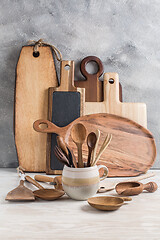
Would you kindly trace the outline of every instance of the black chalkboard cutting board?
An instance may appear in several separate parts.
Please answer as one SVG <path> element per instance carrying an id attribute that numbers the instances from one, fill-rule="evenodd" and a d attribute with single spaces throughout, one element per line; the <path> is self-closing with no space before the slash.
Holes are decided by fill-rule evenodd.
<path id="1" fill-rule="evenodd" d="M 85 93 L 85 89 L 81 88 L 78 88 L 74 86 L 74 61 L 62 61 L 61 63 L 60 86 L 55 88 L 49 88 L 49 103 L 48 120 L 52 121 L 55 124 L 59 127 L 63 127 L 67 125 L 74 120 L 83 115 L 84 109 L 83 110 L 84 106 L 85 97 L 84 99 Z M 57 143 L 56 142 L 56 137 L 57 135 L 53 133 L 54 134 L 48 134 L 47 139 L 47 145 L 46 168 L 46 173 L 49 174 L 62 174 L 63 164 L 59 162 L 54 153 L 54 147 Z"/>

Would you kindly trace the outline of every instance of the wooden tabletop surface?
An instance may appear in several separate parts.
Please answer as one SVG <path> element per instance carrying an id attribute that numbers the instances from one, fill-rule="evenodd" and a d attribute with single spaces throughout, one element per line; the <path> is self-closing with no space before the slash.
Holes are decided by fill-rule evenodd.
<path id="1" fill-rule="evenodd" d="M 155 181 L 158 185 L 159 189 L 154 193 L 148 193 L 144 192 L 138 196 L 134 196 L 131 203 L 129 202 L 116 211 L 108 212 L 99 211 L 93 208 L 85 201 L 75 201 L 68 198 L 65 194 L 60 200 L 54 201 L 49 201 L 37 200 L 34 202 L 24 202 L 18 203 L 4 201 L 7 193 L 19 184 L 19 178 L 16 172 L 16 169 L 0 169 L 0 239 L 25 240 L 40 239 L 71 240 L 73 239 L 78 240 L 102 239 L 117 240 L 134 240 L 141 239 L 160 240 L 160 170 L 154 170 L 156 176 L 142 181 L 144 183 L 151 181 Z M 100 194 L 102 196 L 116 195 L 115 191 L 109 191 L 111 192 Z M 34 190 L 37 188 L 28 183 L 24 184 Z M 115 178 L 109 178 L 105 181 L 115 181 Z M 27 175 L 34 176 L 33 173 Z M 48 184 L 43 184 L 43 186 L 48 186 Z M 53 187 L 50 184 L 49 187 Z"/>

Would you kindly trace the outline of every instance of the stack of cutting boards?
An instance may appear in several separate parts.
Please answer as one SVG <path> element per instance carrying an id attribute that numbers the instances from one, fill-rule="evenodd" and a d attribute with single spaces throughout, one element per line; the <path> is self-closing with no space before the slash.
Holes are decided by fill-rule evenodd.
<path id="1" fill-rule="evenodd" d="M 87 122 L 88 130 L 93 130 L 97 127 L 101 128 L 103 139 L 107 129 L 110 129 L 114 137 L 107 151 L 99 162 L 104 164 L 109 168 L 110 176 L 134 176 L 147 171 L 152 166 L 156 156 L 156 151 L 154 139 L 151 133 L 146 129 L 147 123 L 146 105 L 143 103 L 122 103 L 121 90 L 117 73 L 104 73 L 104 82 L 100 82 L 99 78 L 103 72 L 103 66 L 99 58 L 93 57 L 85 58 L 81 64 L 81 69 L 82 73 L 87 79 L 83 81 L 74 81 L 74 61 L 61 61 L 61 82 L 59 88 L 56 75 L 54 63 L 51 51 L 49 47 L 39 47 L 40 56 L 36 58 L 33 55 L 33 47 L 23 47 L 20 56 L 17 67 L 16 95 L 15 110 L 15 137 L 19 163 L 27 171 L 33 171 L 38 172 L 45 171 L 49 174 L 58 174 L 62 172 L 63 166 L 57 165 L 53 155 L 53 148 L 55 144 L 56 134 L 63 135 L 67 143 L 71 144 L 68 137 L 64 133 L 71 125 L 78 121 Z M 48 131 L 48 135 L 35 132 L 33 129 L 33 123 L 38 119 L 50 120 L 58 126 L 59 131 Z M 98 65 L 99 71 L 94 74 L 89 74 L 86 70 L 86 64 L 90 61 L 95 61 Z M 90 118 L 88 117 L 84 120 L 78 117 L 89 114 L 95 114 Z M 135 145 L 136 141 L 141 143 L 137 149 Z M 87 156 L 87 146 L 84 150 L 84 155 Z M 47 132 L 46 130 L 41 129 L 40 132 Z M 47 156 L 47 168 L 46 165 L 46 154 Z M 73 146 L 75 153 L 77 149 Z M 110 127 L 107 127 L 107 120 Z M 143 153 L 146 158 L 142 157 Z M 102 123 L 105 127 L 103 129 Z"/>

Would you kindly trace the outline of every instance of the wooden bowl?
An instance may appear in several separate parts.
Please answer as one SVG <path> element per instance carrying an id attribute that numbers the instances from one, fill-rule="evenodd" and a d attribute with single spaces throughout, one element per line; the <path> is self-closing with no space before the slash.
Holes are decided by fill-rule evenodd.
<path id="1" fill-rule="evenodd" d="M 35 196 L 36 197 L 37 197 L 44 200 L 55 200 L 59 198 L 64 195 L 64 191 L 53 189 L 38 189 L 40 190 L 33 191 L 33 192 Z"/>
<path id="2" fill-rule="evenodd" d="M 93 207 L 99 210 L 110 211 L 116 210 L 124 204 L 124 201 L 130 201 L 133 199 L 126 197 L 115 197 L 103 196 L 101 197 L 96 197 L 90 198 L 88 199 L 88 203 Z"/>

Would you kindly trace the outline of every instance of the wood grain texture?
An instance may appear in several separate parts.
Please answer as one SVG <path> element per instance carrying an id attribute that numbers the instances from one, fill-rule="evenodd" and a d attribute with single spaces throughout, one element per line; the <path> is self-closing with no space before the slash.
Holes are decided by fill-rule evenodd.
<path id="1" fill-rule="evenodd" d="M 74 86 L 74 61 L 62 61 L 61 64 L 61 75 L 60 86 L 55 88 L 49 88 L 48 93 L 49 93 L 48 100 L 48 120 L 51 121 L 52 121 L 54 112 L 52 112 L 53 108 L 53 93 L 56 92 L 64 92 L 79 92 L 80 94 L 80 116 L 82 116 L 84 115 L 84 111 L 85 93 L 85 89 L 83 88 L 78 88 Z M 48 134 L 47 137 L 47 141 L 46 160 L 46 173 L 49 174 L 61 174 L 62 172 L 62 170 L 55 170 L 51 169 L 51 151 L 53 151 L 53 149 L 51 149 L 51 134 Z M 68 71 L 66 71 L 64 70 L 65 66 L 66 66 L 70 67 Z M 62 109 L 58 109 L 61 111 L 62 111 Z"/>
<path id="2" fill-rule="evenodd" d="M 16 89 L 15 104 L 15 139 L 19 163 L 26 171 L 44 172 L 46 169 L 46 144 L 47 136 L 37 134 L 33 129 L 33 122 L 38 118 L 47 118 L 48 112 L 48 88 L 58 85 L 55 68 L 54 62 L 51 49 L 48 47 L 38 47 L 39 57 L 33 57 L 33 46 L 27 46 L 22 48 L 18 62 L 17 67 Z"/>
<path id="3" fill-rule="evenodd" d="M 102 102 L 103 100 L 103 82 L 99 80 L 99 78 L 103 73 L 103 66 L 101 61 L 98 57 L 94 56 L 88 56 L 81 61 L 80 68 L 82 75 L 87 79 L 83 81 L 75 81 L 75 83 L 74 83 L 76 87 L 85 88 L 85 101 L 88 102 Z M 97 72 L 94 74 L 89 74 L 86 69 L 86 65 L 90 62 L 96 62 L 98 67 L 98 72 Z"/>
<path id="4" fill-rule="evenodd" d="M 104 76 L 104 84 L 103 88 L 104 94 L 104 101 L 102 102 L 94 102 L 96 103 L 90 102 L 85 102 L 85 115 L 96 113 L 108 113 L 118 115 L 132 120 L 147 128 L 147 119 L 146 104 L 144 103 L 128 103 L 120 102 L 119 97 L 119 77 L 117 73 L 105 73 Z"/>
<path id="5" fill-rule="evenodd" d="M 150 132 L 146 129 L 138 124 L 126 118 L 123 118 L 115 115 L 107 114 L 91 114 L 93 115 L 84 116 L 77 119 L 71 123 L 67 126 L 62 128 L 56 126 L 50 122 L 46 120 L 39 120 L 34 123 L 34 128 L 36 131 L 49 133 L 54 132 L 57 134 L 62 136 L 66 142 L 73 150 L 77 156 L 77 150 L 71 138 L 70 133 L 72 126 L 77 123 L 82 123 L 86 128 L 88 133 L 94 131 L 98 128 L 101 132 L 101 135 L 99 143 L 99 147 L 101 146 L 107 134 L 110 133 L 112 134 L 112 140 L 110 144 L 101 157 L 98 164 L 106 165 L 109 170 L 109 177 L 118 176 L 134 176 L 139 175 L 146 172 L 153 164 L 155 160 L 156 156 L 156 148 L 154 138 Z M 87 149 L 87 145 L 85 142 L 83 149 L 83 154 L 84 160 L 88 161 L 87 160 L 88 153 Z M 45 123 L 48 125 L 46 129 L 41 129 L 38 125 L 43 123 Z"/>

